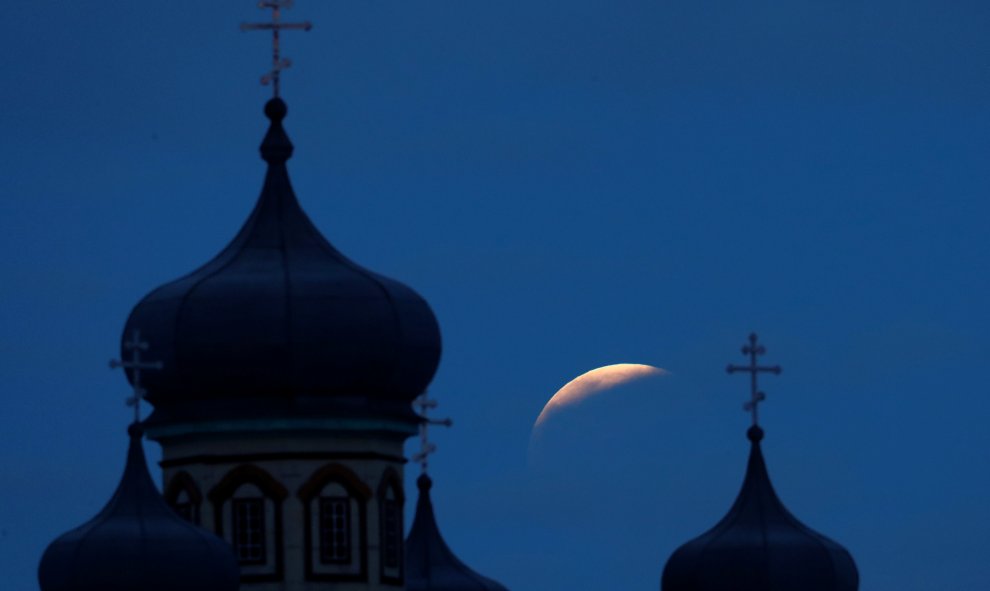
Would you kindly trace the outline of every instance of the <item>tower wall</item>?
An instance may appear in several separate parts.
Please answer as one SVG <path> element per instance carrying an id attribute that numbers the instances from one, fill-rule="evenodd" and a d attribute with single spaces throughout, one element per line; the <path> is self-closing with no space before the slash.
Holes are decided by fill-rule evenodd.
<path id="1" fill-rule="evenodd" d="M 404 493 L 402 489 L 404 460 L 402 446 L 408 432 L 373 432 L 354 430 L 268 430 L 255 425 L 243 430 L 227 425 L 224 430 L 153 436 L 163 446 L 162 470 L 166 500 L 191 520 L 221 536 L 240 552 L 242 591 L 315 591 L 329 587 L 342 591 L 394 591 L 404 589 L 404 551 L 402 547 Z M 260 527 L 264 532 L 259 540 L 256 532 Z"/>

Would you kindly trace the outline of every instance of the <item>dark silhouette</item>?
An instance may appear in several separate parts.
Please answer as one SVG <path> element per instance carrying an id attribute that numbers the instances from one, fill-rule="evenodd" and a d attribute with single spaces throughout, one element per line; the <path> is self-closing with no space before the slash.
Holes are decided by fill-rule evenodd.
<path id="1" fill-rule="evenodd" d="M 429 492 L 433 481 L 424 472 L 417 480 L 419 495 L 413 524 L 406 542 L 406 591 L 507 591 L 502 585 L 475 572 L 458 559 L 444 541 L 438 529 L 435 519 Z"/>
<path id="2" fill-rule="evenodd" d="M 62 535 L 49 545 L 42 558 L 38 573 L 41 591 L 236 591 L 239 586 L 239 567 L 230 546 L 212 533 L 188 522 L 169 507 L 154 485 L 148 472 L 141 442 L 143 431 L 136 423 L 129 428 L 130 443 L 124 472 L 116 491 L 104 509 L 89 522 Z"/>
<path id="3" fill-rule="evenodd" d="M 429 305 L 409 287 L 360 267 L 335 249 L 320 233 L 300 207 L 290 183 L 286 163 L 294 149 L 281 124 L 288 107 L 278 98 L 267 102 L 264 110 L 271 122 L 260 151 L 269 168 L 256 207 L 233 241 L 216 257 L 193 273 L 153 290 L 132 310 L 123 334 L 129 336 L 137 329 L 150 344 L 149 357 L 163 361 L 164 369 L 144 376 L 147 398 L 155 410 L 145 423 L 154 439 L 156 426 L 189 420 L 315 416 L 392 418 L 414 429 L 418 421 L 409 403 L 425 389 L 438 365 L 441 348 L 439 328 Z"/>
<path id="4" fill-rule="evenodd" d="M 756 423 L 755 405 L 762 399 L 755 384 L 758 371 L 780 372 L 780 367 L 766 368 L 757 366 L 755 358 L 766 350 L 757 344 L 757 335 L 751 334 L 749 345 L 743 348 L 743 353 L 751 356 L 751 366 L 739 368 L 729 366 L 729 371 L 750 370 L 752 377 L 752 400 L 745 408 L 752 412 L 754 423 L 747 432 L 751 448 L 745 479 L 738 497 L 726 516 L 707 532 L 683 545 L 672 554 L 663 571 L 661 591 L 856 591 L 858 587 L 858 571 L 851 555 L 843 547 L 801 523 L 784 506 L 775 493 L 769 478 L 760 445 L 764 432 Z"/>

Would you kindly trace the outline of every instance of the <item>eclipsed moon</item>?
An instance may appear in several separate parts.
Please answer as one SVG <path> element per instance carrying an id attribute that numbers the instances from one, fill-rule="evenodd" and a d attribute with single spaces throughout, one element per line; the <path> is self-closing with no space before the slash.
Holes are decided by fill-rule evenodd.
<path id="1" fill-rule="evenodd" d="M 575 404 L 592 396 L 618 386 L 643 379 L 667 375 L 667 370 L 644 364 L 621 363 L 601 367 L 587 372 L 575 378 L 563 386 L 551 397 L 542 410 L 534 423 L 533 432 L 535 433 L 548 418 L 566 407 Z"/>

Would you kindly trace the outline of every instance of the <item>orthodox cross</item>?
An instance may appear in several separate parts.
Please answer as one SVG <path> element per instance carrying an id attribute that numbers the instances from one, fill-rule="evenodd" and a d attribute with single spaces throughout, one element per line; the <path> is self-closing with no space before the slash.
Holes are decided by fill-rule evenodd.
<path id="1" fill-rule="evenodd" d="M 431 409 L 436 408 L 439 403 L 435 400 L 430 400 L 425 393 L 417 398 L 414 402 L 414 406 L 418 408 L 420 412 L 420 423 L 419 428 L 421 448 L 419 452 L 413 455 L 413 461 L 419 462 L 423 473 L 425 474 L 427 470 L 427 459 L 429 455 L 436 451 L 436 445 L 428 441 L 428 426 L 432 424 L 449 427 L 453 425 L 450 418 L 440 420 L 428 418 L 426 413 Z"/>
<path id="2" fill-rule="evenodd" d="M 744 410 L 752 413 L 752 426 L 758 426 L 758 415 L 757 408 L 759 403 L 765 400 L 765 394 L 758 389 L 757 380 L 758 373 L 763 372 L 779 375 L 781 371 L 781 366 L 758 366 L 757 357 L 766 353 L 765 346 L 757 343 L 757 335 L 753 332 L 749 337 L 749 344 L 742 346 L 742 354 L 750 356 L 750 364 L 746 366 L 727 365 L 727 372 L 731 374 L 737 372 L 749 372 L 751 377 L 751 400 L 743 405 Z"/>
<path id="3" fill-rule="evenodd" d="M 124 342 L 124 349 L 130 353 L 130 360 L 118 360 L 114 359 L 109 362 L 112 369 L 121 368 L 132 370 L 133 396 L 126 400 L 128 406 L 134 406 L 135 423 L 140 422 L 140 402 L 146 393 L 141 384 L 141 370 L 145 369 L 158 370 L 162 369 L 163 365 L 160 361 L 156 362 L 142 361 L 141 352 L 147 350 L 149 346 L 148 342 L 141 341 L 139 331 L 135 329 L 130 340 Z"/>
<path id="4" fill-rule="evenodd" d="M 273 63 L 272 70 L 261 78 L 262 85 L 273 84 L 274 97 L 279 97 L 279 88 L 280 72 L 291 66 L 291 61 L 280 56 L 280 50 L 279 39 L 281 30 L 298 30 L 309 31 L 313 25 L 308 21 L 300 23 L 286 23 L 280 22 L 281 10 L 291 8 L 293 0 L 261 0 L 257 6 L 262 9 L 272 9 L 272 23 L 242 23 L 240 27 L 242 31 L 257 30 L 271 30 L 273 37 Z"/>

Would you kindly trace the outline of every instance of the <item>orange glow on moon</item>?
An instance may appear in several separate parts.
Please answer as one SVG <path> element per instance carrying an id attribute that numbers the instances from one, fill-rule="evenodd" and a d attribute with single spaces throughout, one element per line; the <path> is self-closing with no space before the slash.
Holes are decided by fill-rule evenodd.
<path id="1" fill-rule="evenodd" d="M 666 375 L 668 371 L 650 365 L 625 363 L 602 366 L 587 372 L 570 381 L 554 394 L 546 404 L 537 418 L 533 428 L 534 432 L 554 413 L 570 405 L 575 404 L 593 395 L 614 387 L 642 379 Z"/>

